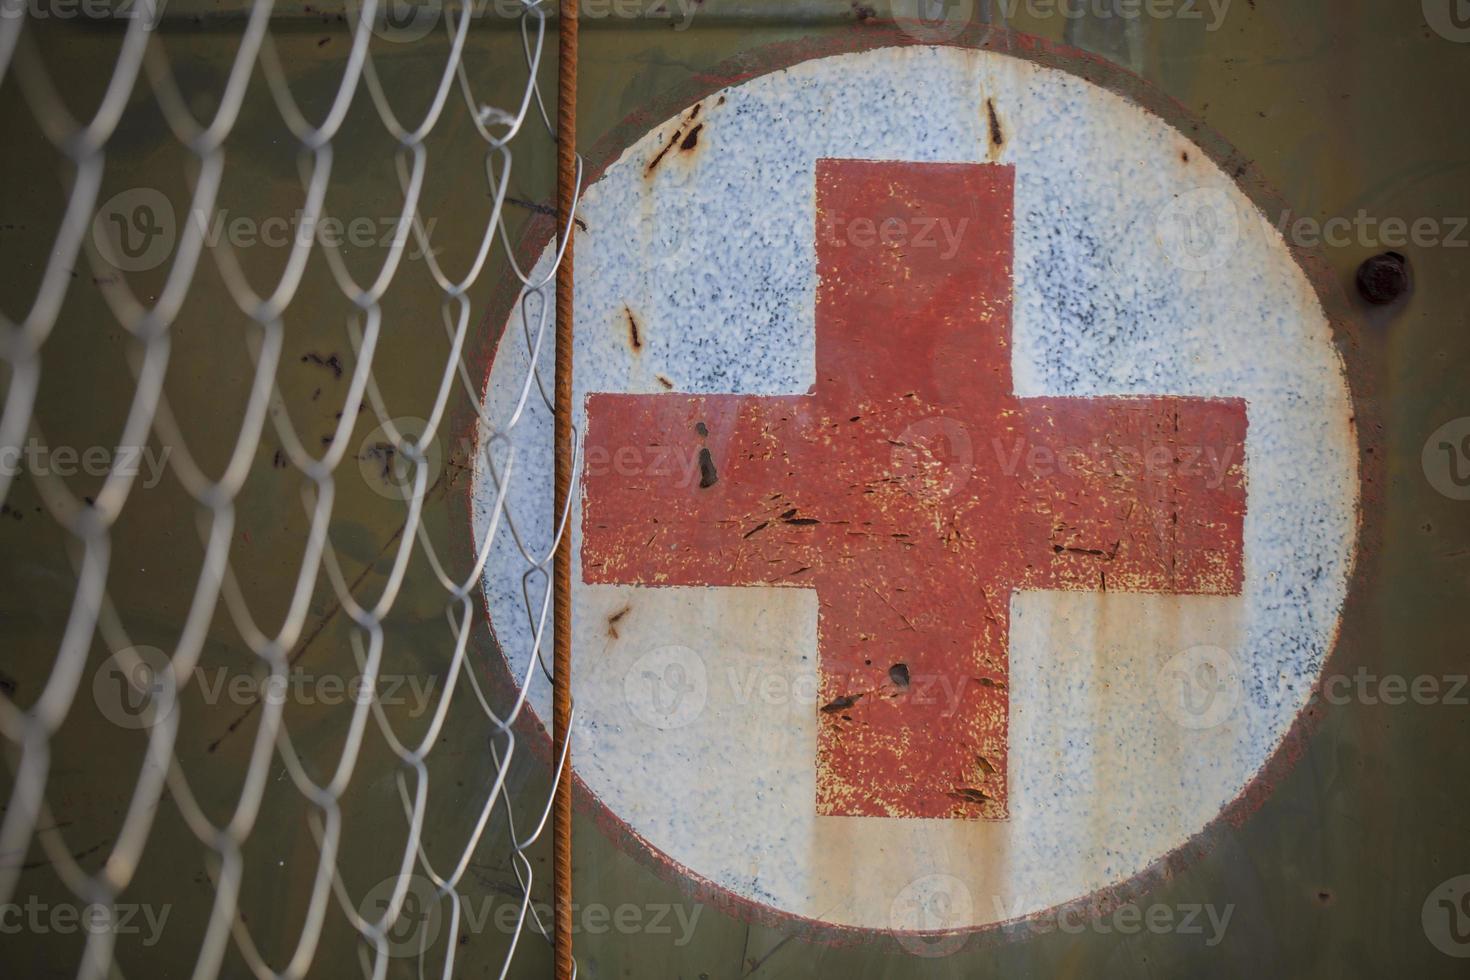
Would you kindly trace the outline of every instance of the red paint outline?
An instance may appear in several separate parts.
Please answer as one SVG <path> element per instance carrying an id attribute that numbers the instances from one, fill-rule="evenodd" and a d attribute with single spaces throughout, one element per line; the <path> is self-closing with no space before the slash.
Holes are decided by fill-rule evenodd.
<path id="1" fill-rule="evenodd" d="M 852 927 L 804 917 L 747 899 L 675 862 L 616 815 L 573 773 L 574 801 L 619 848 L 635 856 L 689 898 L 742 920 L 780 929 L 795 939 L 830 945 L 852 945 L 883 936 L 906 942 L 899 949 L 952 936 L 999 943 L 1048 933 L 1060 915 L 1093 919 L 1143 896 L 1192 867 L 1260 810 L 1301 758 L 1325 714 L 1321 680 L 1346 659 L 1344 638 L 1359 635 L 1369 616 L 1371 589 L 1383 538 L 1385 469 L 1381 450 L 1383 424 L 1376 406 L 1378 376 L 1370 370 L 1366 336 L 1323 252 L 1284 242 L 1313 288 L 1323 308 L 1345 368 L 1358 452 L 1357 538 L 1350 560 L 1347 591 L 1331 645 L 1309 698 L 1265 764 L 1220 813 L 1193 836 L 1127 880 L 1031 915 L 962 929 L 925 932 Z M 1004 28 L 976 23 L 949 42 L 920 41 L 891 24 L 864 24 L 844 33 L 765 46 L 700 73 L 626 118 L 604 136 L 586 156 L 584 186 L 591 186 L 639 138 L 703 99 L 729 87 L 809 60 L 888 47 L 953 47 L 991 51 L 1054 68 L 1096 84 L 1161 119 L 1204 151 L 1263 213 L 1279 212 L 1285 204 L 1252 163 L 1184 106 L 1137 75 L 1094 54 Z M 470 339 L 469 360 L 487 381 L 502 332 L 521 289 L 518 281 L 510 277 L 497 288 L 479 332 Z M 490 631 L 488 602 L 480 589 L 488 627 L 471 638 L 483 676 L 499 695 L 514 690 L 509 670 Z M 447 498 L 457 520 L 472 531 L 450 545 L 451 553 L 468 564 L 473 561 L 473 498 L 471 484 Z M 551 763 L 547 731 L 528 702 L 516 729 L 539 759 Z M 549 219 L 531 221 L 517 250 L 524 267 L 529 268 L 555 233 Z M 477 417 L 470 406 L 455 410 L 449 422 L 455 437 L 476 438 Z"/>

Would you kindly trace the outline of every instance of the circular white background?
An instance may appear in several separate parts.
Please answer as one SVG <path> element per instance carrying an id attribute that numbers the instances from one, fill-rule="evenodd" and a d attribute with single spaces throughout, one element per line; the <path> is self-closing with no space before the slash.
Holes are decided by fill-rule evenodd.
<path id="1" fill-rule="evenodd" d="M 576 405 L 580 427 L 585 394 L 602 391 L 785 394 L 806 392 L 814 377 L 814 163 L 819 158 L 1002 163 L 1015 166 L 1013 375 L 1019 396 L 1184 395 L 1245 398 L 1248 414 L 1243 595 L 1207 596 L 1025 592 L 1011 597 L 1008 819 L 1001 822 L 816 816 L 816 596 L 811 590 L 657 588 L 577 584 L 574 600 L 575 767 L 587 786 L 631 830 L 673 862 L 751 902 L 828 923 L 878 929 L 968 928 L 1030 915 L 1128 880 L 1203 829 L 1250 781 L 1276 749 L 1305 700 L 1334 639 L 1351 565 L 1358 493 L 1349 393 L 1320 300 L 1274 229 L 1205 153 L 1159 118 L 1091 82 L 1008 55 L 953 48 L 897 47 L 816 59 L 754 79 L 702 100 L 698 149 L 647 166 L 686 124 L 684 113 L 634 143 L 584 195 L 577 249 Z M 522 534 L 549 542 L 551 418 L 537 399 L 513 434 L 517 466 L 509 498 Z M 518 678 L 531 645 L 518 552 L 503 533 L 487 566 L 485 589 L 493 627 Z M 519 319 L 512 319 L 485 386 L 490 418 L 509 418 L 528 362 Z M 904 896 L 937 879 L 963 891 L 944 922 Z M 1223 651 L 1229 669 L 1182 671 L 1195 648 Z M 476 529 L 483 533 L 493 493 L 483 475 L 475 488 Z M 547 718 L 548 690 L 538 678 L 531 705 Z M 628 344 L 628 311 L 639 321 L 641 351 Z M 1191 675 L 1234 690 L 1189 690 Z M 994 107 L 1004 141 L 993 141 L 987 104 Z M 580 555 L 580 512 L 573 515 L 574 553 Z M 975 452 L 990 452 L 989 435 L 975 434 Z"/>

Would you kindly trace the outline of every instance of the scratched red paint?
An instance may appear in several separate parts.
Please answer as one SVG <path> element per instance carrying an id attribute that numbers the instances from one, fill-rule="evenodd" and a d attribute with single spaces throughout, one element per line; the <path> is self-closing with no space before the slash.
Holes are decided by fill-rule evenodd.
<path id="1" fill-rule="evenodd" d="M 583 572 L 586 582 L 669 586 L 785 586 L 817 589 L 820 706 L 815 807 L 819 814 L 1003 819 L 1007 814 L 1008 618 L 1011 592 L 1028 588 L 1238 595 L 1242 581 L 1246 408 L 1239 398 L 1017 398 L 1011 385 L 1012 167 L 997 165 L 819 160 L 816 172 L 817 228 L 816 383 L 810 394 L 793 396 L 592 394 L 588 398 L 588 454 L 605 460 L 632 446 L 643 460 L 707 449 L 716 480 L 688 480 L 680 467 L 590 467 L 583 477 Z M 1229 463 L 1222 474 L 1192 462 L 1201 451 Z"/>

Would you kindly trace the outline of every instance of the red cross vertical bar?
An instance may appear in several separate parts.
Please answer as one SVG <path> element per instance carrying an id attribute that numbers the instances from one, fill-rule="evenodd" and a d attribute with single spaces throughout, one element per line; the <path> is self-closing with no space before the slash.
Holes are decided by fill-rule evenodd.
<path id="1" fill-rule="evenodd" d="M 816 812 L 825 815 L 998 819 L 1008 815 L 1009 599 L 1018 588 L 1237 595 L 1241 588 L 1246 411 L 1241 400 L 1189 398 L 1016 398 L 1010 378 L 1013 168 L 996 165 L 823 160 L 816 166 L 816 380 L 809 394 L 789 396 L 591 394 L 587 402 L 589 463 L 584 476 L 582 565 L 585 582 L 663 586 L 772 586 L 816 589 L 819 609 Z M 592 460 L 688 458 L 699 456 L 700 467 L 593 465 Z"/>

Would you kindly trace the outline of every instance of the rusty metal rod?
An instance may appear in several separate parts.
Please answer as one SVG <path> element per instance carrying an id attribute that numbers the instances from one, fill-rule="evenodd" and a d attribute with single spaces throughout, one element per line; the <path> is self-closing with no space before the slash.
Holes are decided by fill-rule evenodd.
<path id="1" fill-rule="evenodd" d="M 572 439 L 572 352 L 575 225 L 572 220 L 577 190 L 576 169 L 576 99 L 579 13 L 576 0 L 562 0 L 559 30 L 557 128 L 557 197 L 559 226 L 568 239 L 556 277 L 554 517 L 552 527 L 557 528 L 570 498 L 573 464 Z M 567 748 L 571 711 L 571 534 L 563 533 L 554 557 L 553 578 L 554 599 L 553 760 L 563 760 L 554 793 L 553 836 L 554 972 L 557 980 L 571 980 L 574 972 L 571 929 L 572 857 L 571 847 L 572 785 L 570 752 Z"/>

